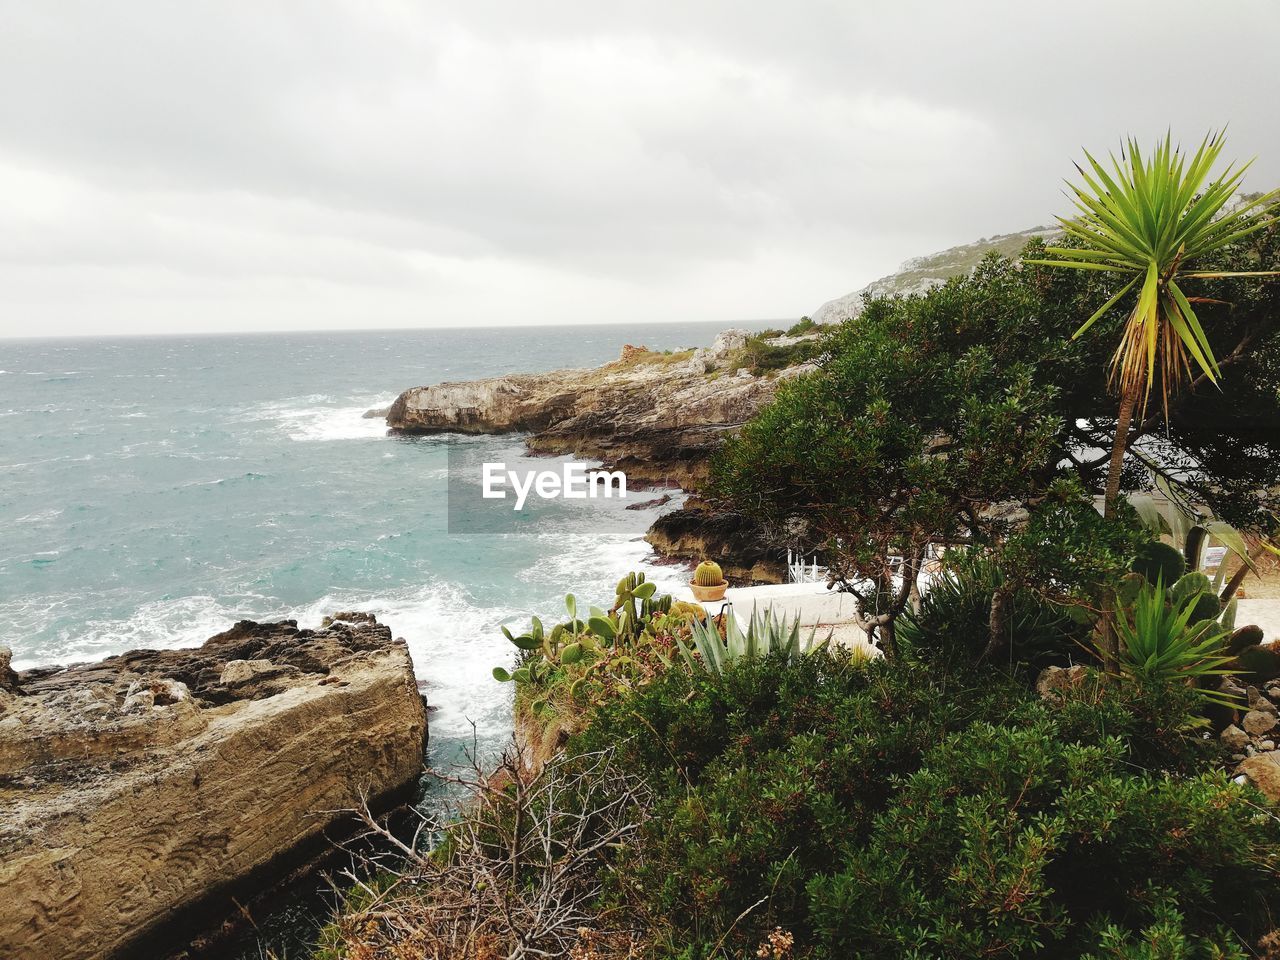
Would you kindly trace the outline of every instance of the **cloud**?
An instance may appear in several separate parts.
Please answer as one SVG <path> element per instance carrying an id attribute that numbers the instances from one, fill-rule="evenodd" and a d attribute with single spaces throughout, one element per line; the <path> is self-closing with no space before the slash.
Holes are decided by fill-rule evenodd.
<path id="1" fill-rule="evenodd" d="M 487 0 L 460 5 L 383 2 L 32 4 L 1 0 L 0 60 L 0 335 L 458 324 L 469 323 L 708 320 L 795 316 L 894 268 L 902 259 L 975 237 L 1041 223 L 1063 208 L 1059 187 L 1082 143 L 1105 148 L 1127 132 L 1152 137 L 1169 126 L 1187 139 L 1230 119 L 1232 151 L 1263 156 L 1249 182 L 1264 187 L 1280 181 L 1280 134 L 1272 127 L 1267 58 L 1237 56 L 1235 43 L 1204 44 L 1202 8 L 1189 3 L 1077 4 L 1062 12 L 1035 4 L 799 3 L 525 4 Z M 1221 28 L 1242 37 L 1271 35 L 1280 15 L 1266 2 L 1241 2 Z M 1133 57 L 1135 43 L 1159 57 Z"/>

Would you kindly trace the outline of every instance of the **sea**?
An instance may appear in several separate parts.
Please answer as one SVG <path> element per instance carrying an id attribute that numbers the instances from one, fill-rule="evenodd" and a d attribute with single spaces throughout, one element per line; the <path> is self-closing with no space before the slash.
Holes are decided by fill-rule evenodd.
<path id="1" fill-rule="evenodd" d="M 493 680 L 492 667 L 511 664 L 515 651 L 499 628 L 524 629 L 532 616 L 563 619 L 565 593 L 607 607 L 617 579 L 635 569 L 669 590 L 688 572 L 657 563 L 642 534 L 664 506 L 630 510 L 606 501 L 583 513 L 459 534 L 448 521 L 449 503 L 450 444 L 467 444 L 469 454 L 502 461 L 521 457 L 522 437 L 394 437 L 365 411 L 386 406 L 406 387 L 512 373 L 597 365 L 615 359 L 628 341 L 660 350 L 709 345 L 724 324 L 603 325 L 232 335 L 0 340 L 0 643 L 12 649 L 15 668 L 96 660 L 132 649 L 195 646 L 239 620 L 293 620 L 316 627 L 325 613 L 353 609 L 371 612 L 406 641 L 431 712 L 427 764 L 442 770 L 463 761 L 468 750 L 498 750 L 511 736 L 510 686 Z"/>
<path id="2" fill-rule="evenodd" d="M 491 679 L 491 667 L 510 661 L 511 648 L 499 628 L 562 614 L 566 592 L 591 602 L 610 599 L 617 579 L 634 568 L 665 585 L 682 572 L 656 564 L 642 534 L 662 508 L 631 510 L 603 503 L 607 515 L 472 534 L 450 534 L 447 519 L 449 445 L 462 442 L 497 461 L 521 456 L 523 437 L 389 437 L 383 420 L 363 417 L 410 386 L 594 365 L 615 359 L 628 341 L 663 350 L 709 344 L 724 324 L 696 324 L 614 325 L 80 339 L 0 340 L 0 643 L 12 648 L 15 668 L 95 660 L 132 649 L 195 646 L 241 619 L 296 619 L 301 626 L 317 626 L 324 613 L 352 609 L 370 611 L 407 642 L 432 713 L 432 738 L 443 750 L 450 738 L 471 735 L 471 722 L 500 736 L 509 731 L 508 688 Z"/>

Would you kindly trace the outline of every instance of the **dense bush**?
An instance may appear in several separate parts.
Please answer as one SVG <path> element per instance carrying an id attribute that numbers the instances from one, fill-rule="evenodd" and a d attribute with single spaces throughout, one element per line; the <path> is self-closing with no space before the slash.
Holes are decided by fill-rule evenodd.
<path id="1" fill-rule="evenodd" d="M 1214 746 L 1186 729 L 1191 693 L 1181 688 L 1152 690 L 1088 683 L 1057 706 L 1035 699 L 1024 684 L 996 670 L 960 674 L 905 660 L 860 668 L 819 657 L 790 665 L 769 662 L 741 665 L 719 680 L 674 671 L 631 699 L 603 707 L 574 749 L 617 748 L 620 763 L 645 777 L 658 797 L 642 839 L 622 852 L 603 903 L 649 925 L 656 957 L 708 958 L 721 938 L 728 956 L 751 956 L 769 931 L 779 926 L 795 938 L 796 955 L 818 958 L 976 956 L 1213 956 L 1210 945 L 1253 942 L 1280 901 L 1275 885 L 1280 826 L 1260 816 L 1244 789 L 1207 770 Z M 1195 946 L 1182 954 L 1139 946 L 1177 935 Z"/>
<path id="2" fill-rule="evenodd" d="M 1257 913 L 1275 894 L 1257 889 L 1275 881 L 1276 857 L 1259 857 L 1261 842 L 1276 843 L 1275 824 L 1257 824 L 1255 810 L 1221 772 L 1184 780 L 1131 768 L 1123 740 L 1115 736 L 1080 742 L 1063 741 L 1050 715 L 1022 727 L 979 724 L 943 739 L 924 755 L 921 768 L 901 781 L 892 805 L 877 817 L 867 840 L 844 848 L 844 869 L 812 878 L 809 888 L 814 938 L 823 957 L 976 956 L 1080 956 L 1098 947 L 1102 928 L 1130 937 L 1178 911 L 1178 930 L 1204 953 L 1238 940 L 1230 928 L 1255 937 Z"/>
<path id="3" fill-rule="evenodd" d="M 748 338 L 745 344 L 734 360 L 734 364 L 738 369 L 746 368 L 757 374 L 780 370 L 813 359 L 819 354 L 821 347 L 817 339 L 809 339 L 787 344 L 776 344 L 768 342 L 771 330 Z"/>
<path id="4" fill-rule="evenodd" d="M 906 612 L 899 630 L 899 642 L 906 653 L 925 660 L 957 665 L 979 661 L 991 642 L 991 606 L 997 589 L 1011 589 L 1004 620 L 1004 629 L 1016 642 L 1007 642 L 999 654 L 1003 662 L 1038 666 L 1063 663 L 1082 654 L 1089 627 L 1071 616 L 1067 607 L 1046 600 L 1040 592 L 1012 583 L 992 556 L 976 552 L 958 552 L 947 558 L 947 568 L 924 595 L 918 610 Z"/>
<path id="5" fill-rule="evenodd" d="M 1108 273 L 1057 271 L 991 255 L 972 271 L 920 296 L 871 299 L 858 317 L 824 331 L 816 374 L 791 378 L 721 451 L 714 463 L 710 496 L 765 526 L 778 540 L 790 537 L 825 546 L 833 573 L 851 585 L 874 583 L 860 598 L 873 628 L 892 646 L 896 618 L 905 600 L 892 592 L 897 557 L 910 569 L 925 543 L 970 542 L 992 547 L 1010 532 L 1011 505 L 1034 506 L 1070 477 L 1087 499 L 1102 490 L 1117 413 L 1106 375 L 1125 310 L 1115 309 L 1097 321 L 1094 336 L 1073 340 L 1072 332 L 1119 288 Z M 1170 401 L 1167 417 L 1153 406 L 1134 427 L 1124 489 L 1149 488 L 1152 468 L 1178 484 L 1187 499 L 1248 533 L 1270 534 L 1280 518 L 1280 284 L 1241 276 L 1212 286 L 1194 280 L 1198 309 L 1223 367 L 1220 389 L 1186 390 Z M 1205 269 L 1280 269 L 1280 232 L 1272 229 L 1207 257 Z M 1035 569 L 1045 558 L 1061 566 L 1068 587 L 1082 571 L 1105 583 L 1110 565 L 1076 547 L 1103 543 L 1077 524 L 1076 537 L 1055 553 L 1027 553 L 1031 540 L 1018 545 Z M 1026 577 L 1047 588 L 1057 585 L 1058 572 Z M 1034 240 L 1023 254 L 1030 260 L 1043 254 L 1043 244 Z M 1034 545 L 1052 547 L 1056 540 L 1039 536 Z"/>

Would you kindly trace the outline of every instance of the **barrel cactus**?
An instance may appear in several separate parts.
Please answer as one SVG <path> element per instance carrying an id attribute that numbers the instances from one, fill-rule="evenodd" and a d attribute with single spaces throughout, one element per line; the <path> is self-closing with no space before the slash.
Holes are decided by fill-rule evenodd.
<path id="1" fill-rule="evenodd" d="M 719 564 L 712 561 L 702 561 L 695 570 L 693 581 L 697 586 L 716 586 L 724 582 L 723 572 Z"/>
<path id="2" fill-rule="evenodd" d="M 1186 564 L 1181 552 L 1169 544 L 1158 541 L 1154 541 L 1144 545 L 1138 552 L 1132 566 L 1133 571 L 1141 574 L 1151 583 L 1161 582 L 1167 585 L 1173 584 L 1186 572 Z"/>

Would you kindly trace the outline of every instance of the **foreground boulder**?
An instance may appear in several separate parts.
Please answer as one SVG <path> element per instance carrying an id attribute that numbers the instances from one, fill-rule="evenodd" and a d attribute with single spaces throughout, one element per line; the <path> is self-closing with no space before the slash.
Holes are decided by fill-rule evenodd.
<path id="1" fill-rule="evenodd" d="M 0 693 L 0 887 L 6 899 L 0 914 L 0 956 L 78 958 L 159 954 L 155 946 L 191 938 L 193 925 L 235 910 L 235 902 L 329 847 L 328 833 L 347 829 L 350 811 L 368 797 L 371 808 L 384 810 L 411 796 L 421 772 L 427 724 L 406 646 L 368 614 L 339 614 L 318 631 L 298 630 L 294 621 L 264 624 L 244 621 L 193 650 L 135 651 L 99 663 L 26 671 Z"/>

